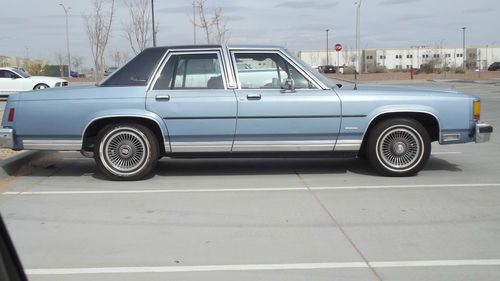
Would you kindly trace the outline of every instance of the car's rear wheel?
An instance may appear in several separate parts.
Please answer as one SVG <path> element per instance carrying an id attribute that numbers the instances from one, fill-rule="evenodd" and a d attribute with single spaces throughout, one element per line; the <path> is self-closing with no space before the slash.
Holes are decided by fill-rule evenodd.
<path id="1" fill-rule="evenodd" d="M 41 83 L 39 84 L 38 84 L 32 89 L 36 90 L 45 89 L 50 87 L 46 84 Z"/>
<path id="2" fill-rule="evenodd" d="M 103 128 L 98 134 L 94 152 L 94 158 L 101 172 L 111 179 L 118 180 L 140 180 L 150 173 L 156 165 L 159 155 L 159 145 L 155 135 L 150 129 L 140 124 L 126 123 L 111 124 Z"/>
<path id="3" fill-rule="evenodd" d="M 370 162 L 375 169 L 381 174 L 387 176 L 410 176 L 419 172 L 424 166 L 429 159 L 431 147 L 429 134 L 426 130 L 418 121 L 408 118 L 395 118 L 383 121 L 377 124 L 369 133 L 367 155 Z"/>

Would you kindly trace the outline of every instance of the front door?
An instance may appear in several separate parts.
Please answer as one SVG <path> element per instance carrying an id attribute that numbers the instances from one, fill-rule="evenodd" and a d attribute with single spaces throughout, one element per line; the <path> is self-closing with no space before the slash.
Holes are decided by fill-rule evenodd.
<path id="1" fill-rule="evenodd" d="M 155 79 L 151 88 L 147 95 L 147 109 L 161 116 L 166 123 L 172 152 L 230 152 L 232 146 L 236 124 L 236 112 L 237 108 L 235 95 L 233 90 L 227 89 L 226 80 L 222 66 L 220 51 L 198 51 L 194 52 L 174 52 L 169 55 L 160 73 Z"/>
<path id="2" fill-rule="evenodd" d="M 238 118 L 233 151 L 333 151 L 339 131 L 341 110 L 340 100 L 334 91 L 321 89 L 312 81 L 304 75 L 304 71 L 299 71 L 297 66 L 278 51 L 272 52 L 232 51 L 232 57 L 237 71 L 238 87 L 235 91 L 238 101 Z M 295 91 L 285 91 L 280 88 L 288 77 L 294 80 L 295 86 Z"/>

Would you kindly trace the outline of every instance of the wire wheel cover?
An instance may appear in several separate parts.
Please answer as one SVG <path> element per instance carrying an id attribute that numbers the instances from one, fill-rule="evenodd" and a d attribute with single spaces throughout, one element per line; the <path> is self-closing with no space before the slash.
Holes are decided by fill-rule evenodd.
<path id="1" fill-rule="evenodd" d="M 147 150 L 147 146 L 145 140 L 138 134 L 132 131 L 126 130 L 120 130 L 108 136 L 105 143 L 104 154 L 106 162 L 114 169 L 120 172 L 132 172 L 142 167 L 146 160 L 148 151 Z"/>
<path id="2" fill-rule="evenodd" d="M 379 155 L 385 164 L 394 169 L 405 169 L 412 166 L 420 157 L 422 153 L 420 138 L 414 131 L 406 128 L 397 127 L 385 131 L 379 139 L 378 144 Z"/>

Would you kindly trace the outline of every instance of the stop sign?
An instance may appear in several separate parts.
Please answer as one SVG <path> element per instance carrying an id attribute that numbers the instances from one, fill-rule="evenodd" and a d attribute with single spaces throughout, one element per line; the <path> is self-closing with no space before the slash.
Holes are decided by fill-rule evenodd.
<path id="1" fill-rule="evenodd" d="M 342 50 L 342 45 L 340 43 L 336 43 L 338 44 L 335 44 L 335 49 L 338 53 L 339 52 Z"/>

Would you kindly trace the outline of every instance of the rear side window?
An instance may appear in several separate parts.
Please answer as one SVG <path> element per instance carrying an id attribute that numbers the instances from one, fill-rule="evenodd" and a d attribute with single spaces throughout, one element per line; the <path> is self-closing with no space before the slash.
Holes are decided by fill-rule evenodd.
<path id="1" fill-rule="evenodd" d="M 162 70 L 152 90 L 186 89 L 224 89 L 224 85 L 220 65 L 219 58 L 216 53 L 211 53 L 207 54 L 194 54 L 172 55 Z"/>
<path id="2" fill-rule="evenodd" d="M 100 84 L 100 86 L 146 86 L 147 82 L 166 51 L 166 48 L 149 48 L 139 54 L 111 76 Z"/>

